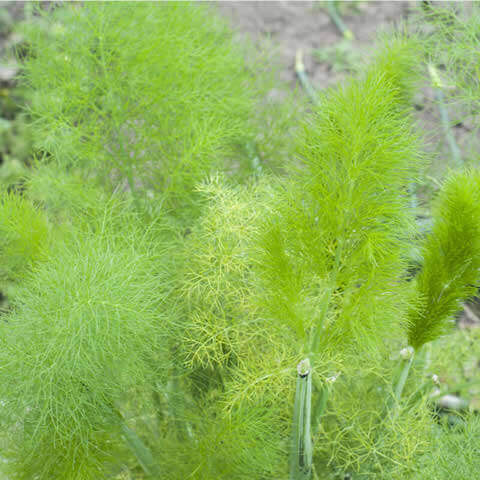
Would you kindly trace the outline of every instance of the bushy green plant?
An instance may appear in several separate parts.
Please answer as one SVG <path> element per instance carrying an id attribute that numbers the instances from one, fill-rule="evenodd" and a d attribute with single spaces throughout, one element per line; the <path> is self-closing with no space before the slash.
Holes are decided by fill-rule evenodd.
<path id="1" fill-rule="evenodd" d="M 188 321 L 184 324 L 185 354 L 188 376 L 233 413 L 266 405 L 277 415 L 279 445 L 289 445 L 289 429 L 280 421 L 290 423 L 293 404 L 293 374 L 295 364 L 307 355 L 313 368 L 313 398 L 305 408 L 311 408 L 311 429 L 318 444 L 313 453 L 313 467 L 305 464 L 310 456 L 303 452 L 302 468 L 291 470 L 291 478 L 310 478 L 313 468 L 320 479 L 329 473 L 329 464 L 343 472 L 353 471 L 372 478 L 403 478 L 414 473 L 419 455 L 428 450 L 429 416 L 424 403 L 416 403 L 400 416 L 387 410 L 399 387 L 391 388 L 397 374 L 389 350 L 413 328 L 410 310 L 415 289 L 431 266 L 427 255 L 420 279 L 412 285 L 407 276 L 410 246 L 415 242 L 416 229 L 407 186 L 417 176 L 424 161 L 418 137 L 414 133 L 408 105 L 412 90 L 411 72 L 418 60 L 415 54 L 416 44 L 399 38 L 386 47 L 364 77 L 324 96 L 316 113 L 304 124 L 304 135 L 298 139 L 298 165 L 293 179 L 258 184 L 248 190 L 209 185 L 209 209 L 187 242 L 187 252 L 191 252 L 184 278 Z M 446 221 L 454 209 L 457 222 L 470 226 L 461 232 L 464 242 L 478 226 L 477 216 L 469 213 L 477 208 L 472 190 L 479 173 L 470 172 L 450 180 L 436 210 L 437 225 L 426 241 L 426 251 L 434 258 L 442 258 L 444 246 L 437 244 L 439 228 L 444 233 L 443 242 L 455 242 L 459 232 Z M 463 298 L 474 292 L 462 290 L 471 279 L 447 269 L 445 276 L 462 287 L 451 294 L 455 307 L 441 303 L 441 319 L 450 318 Z M 471 242 L 471 251 L 458 253 L 467 263 L 477 247 Z M 436 336 L 435 326 L 423 325 L 431 340 Z M 469 177 L 473 187 L 461 187 L 464 178 Z M 402 391 L 409 371 L 403 369 Z M 317 423 L 325 410 L 325 425 Z M 472 275 L 478 277 L 478 269 L 472 264 Z M 284 403 L 285 392 L 290 391 L 290 400 Z M 270 478 L 261 469 L 256 476 Z M 342 372 L 334 387 L 328 385 Z M 468 198 L 464 207 L 459 206 L 464 196 Z M 431 263 L 432 271 L 443 266 Z"/>
<path id="2" fill-rule="evenodd" d="M 129 188 L 138 199 L 148 194 L 171 209 L 190 204 L 195 184 L 217 169 L 235 173 L 237 177 L 257 169 L 261 153 L 266 157 L 277 145 L 270 144 L 276 127 L 274 112 L 264 115 L 269 84 L 267 69 L 253 49 L 244 48 L 244 44 L 235 41 L 223 20 L 211 8 L 182 2 L 165 4 L 102 4 L 93 2 L 80 9 L 74 5 L 57 9 L 25 27 L 25 36 L 32 46 L 24 66 L 25 78 L 31 93 L 31 106 L 37 148 L 63 167 L 80 169 L 88 179 L 95 177 L 114 188 Z"/>
<path id="3" fill-rule="evenodd" d="M 207 479 L 328 479 L 349 474 L 359 478 L 412 479 L 441 467 L 427 457 L 436 444 L 428 394 L 433 387 L 424 346 L 444 334 L 449 320 L 478 282 L 479 172 L 473 169 L 450 177 L 437 198 L 432 231 L 420 242 L 409 188 L 426 163 L 410 105 L 420 60 L 417 40 L 399 35 L 384 44 L 373 63 L 357 77 L 323 94 L 295 140 L 295 157 L 286 166 L 292 175 L 279 177 L 255 167 L 247 181 L 240 182 L 242 165 L 252 164 L 251 145 L 271 142 L 258 136 L 250 114 L 258 91 L 227 29 L 207 18 L 202 6 L 169 4 L 67 6 L 39 20 L 50 26 L 50 32 L 36 26 L 27 34 L 31 44 L 25 75 L 32 92 L 37 144 L 46 154 L 25 184 L 23 195 L 9 194 L 0 205 L 0 225 L 5 235 L 5 266 L 17 259 L 7 248 L 18 243 L 26 253 L 17 258 L 23 269 L 10 311 L 0 318 L 0 378 L 1 468 L 11 479 L 86 480 L 102 478 Z M 411 247 L 423 244 L 421 270 L 413 280 L 409 268 Z M 469 423 L 464 434 L 439 441 L 445 450 L 462 438 L 476 438 L 476 422 Z M 198 216 L 191 216 L 192 203 L 199 205 Z M 141 23 L 143 34 L 131 36 Z M 176 220 L 186 215 L 188 226 Z"/>
<path id="4" fill-rule="evenodd" d="M 16 117 L 12 120 L 8 120 L 4 118 L 0 118 L 0 149 L 2 160 L 0 171 L 0 188 L 2 189 L 20 185 L 27 173 L 27 166 L 31 152 L 31 133 L 26 116 L 16 111 Z"/>
<path id="5" fill-rule="evenodd" d="M 0 278 L 1 282 L 18 280 L 22 277 L 31 265 L 40 260 L 48 249 L 50 229 L 46 216 L 42 210 L 20 195 L 12 193 L 4 193 L 0 198 Z"/>
<path id="6" fill-rule="evenodd" d="M 304 133 L 298 141 L 299 170 L 293 183 L 286 188 L 286 194 L 266 224 L 262 248 L 264 257 L 260 263 L 273 296 L 269 301 L 277 308 L 284 305 L 290 309 L 296 304 L 303 304 L 301 317 L 288 312 L 288 320 L 277 313 L 283 321 L 298 322 L 296 331 L 311 335 L 309 348 L 317 351 L 322 340 L 329 344 L 336 339 L 344 343 L 357 336 L 367 342 L 382 334 L 382 325 L 389 331 L 388 314 L 380 302 L 389 302 L 389 295 L 396 296 L 394 284 L 385 292 L 385 287 L 405 269 L 405 246 L 411 239 L 413 225 L 406 185 L 417 176 L 423 160 L 418 141 L 404 103 L 410 92 L 409 75 L 415 64 L 414 44 L 399 39 L 384 50 L 362 80 L 354 80 L 336 91 L 328 92 L 304 127 Z M 345 316 L 328 319 L 338 307 L 345 310 Z M 379 320 L 372 311 L 377 304 L 382 314 Z M 278 279 L 286 279 L 286 291 Z M 361 323 L 353 321 L 358 317 L 363 318 Z M 363 302 L 370 294 L 373 300 Z M 363 313 L 357 309 L 369 309 Z"/>
<path id="7" fill-rule="evenodd" d="M 97 478 L 108 473 L 116 451 L 115 446 L 122 432 L 122 415 L 131 411 L 130 403 L 146 385 L 151 389 L 158 378 L 165 374 L 166 366 L 162 327 L 167 318 L 161 307 L 168 278 L 162 278 L 164 250 L 152 233 L 154 226 L 145 231 L 134 215 L 129 215 L 118 206 L 106 209 L 88 229 L 75 230 L 61 242 L 56 242 L 54 251 L 25 279 L 16 295 L 12 313 L 2 318 L 1 378 L 2 422 L 9 421 L 3 433 L 9 438 L 9 461 L 14 466 L 9 478 Z M 114 227 L 120 213 L 123 219 L 121 230 Z"/>
<path id="8" fill-rule="evenodd" d="M 454 429 L 450 428 L 446 425 L 442 425 L 442 427 L 435 427 L 432 432 L 433 442 L 433 449 L 421 459 L 419 466 L 419 472 L 414 476 L 414 480 L 426 480 L 432 478 L 450 478 L 454 480 L 460 480 L 474 478 L 478 473 L 480 466 L 480 423 L 478 417 L 472 416 L 466 419 L 465 424 Z"/>
<path id="9" fill-rule="evenodd" d="M 480 215 L 480 191 L 479 176 L 473 171 L 465 171 L 465 173 L 448 178 L 441 193 L 437 199 L 434 211 L 435 219 L 432 232 L 427 238 L 423 247 L 423 267 L 416 280 L 416 286 L 418 301 L 413 303 L 409 316 L 408 333 L 409 344 L 417 349 L 427 342 L 434 340 L 448 331 L 448 323 L 454 313 L 460 309 L 461 302 L 470 297 L 474 296 L 477 290 L 478 274 L 480 266 L 480 225 L 476 222 Z"/>

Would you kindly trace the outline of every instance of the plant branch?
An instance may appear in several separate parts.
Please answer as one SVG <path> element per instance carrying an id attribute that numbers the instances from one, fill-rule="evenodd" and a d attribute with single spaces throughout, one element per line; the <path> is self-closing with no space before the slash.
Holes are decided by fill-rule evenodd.
<path id="1" fill-rule="evenodd" d="M 440 114 L 441 122 L 445 137 L 451 153 L 452 158 L 455 167 L 462 167 L 463 164 L 460 150 L 456 142 L 450 126 L 450 122 L 448 110 L 445 104 L 445 96 L 443 91 L 447 86 L 441 80 L 436 68 L 430 63 L 428 70 L 431 78 L 438 107 Z"/>
<path id="2" fill-rule="evenodd" d="M 401 351 L 403 366 L 399 378 L 395 387 L 394 393 L 395 405 L 394 403 L 395 412 L 395 416 L 397 415 L 398 409 L 403 391 L 414 359 L 414 351 L 412 347 L 407 347 Z"/>
<path id="3" fill-rule="evenodd" d="M 293 426 L 290 459 L 290 480 L 306 480 L 311 479 L 313 450 L 311 436 L 311 407 L 312 385 L 312 373 L 309 359 L 308 358 L 301 361 L 297 366 L 297 378 L 295 399 L 293 421 Z"/>
<path id="4" fill-rule="evenodd" d="M 336 0 L 327 0 L 327 10 L 330 17 L 332 21 L 340 32 L 345 38 L 349 40 L 353 40 L 354 38 L 353 32 L 346 26 L 341 17 L 338 11 L 337 2 Z"/>
<path id="5" fill-rule="evenodd" d="M 314 103 L 318 105 L 318 100 L 317 95 L 308 78 L 303 61 L 303 53 L 301 49 L 298 49 L 296 53 L 295 68 L 295 72 L 299 79 L 301 84 L 308 96 Z"/>

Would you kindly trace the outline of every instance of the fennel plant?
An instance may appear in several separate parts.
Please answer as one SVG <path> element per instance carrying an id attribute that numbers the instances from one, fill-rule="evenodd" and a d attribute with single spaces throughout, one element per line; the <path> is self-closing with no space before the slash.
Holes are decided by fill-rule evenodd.
<path id="1" fill-rule="evenodd" d="M 446 333 L 451 319 L 465 299 L 474 294 L 479 279 L 480 173 L 474 169 L 450 175 L 437 197 L 432 231 L 420 240 L 409 187 L 421 175 L 427 158 L 410 105 L 421 63 L 418 39 L 399 34 L 382 45 L 372 64 L 337 88 L 323 92 L 292 141 L 295 154 L 280 176 L 254 165 L 251 158 L 262 149 L 285 157 L 284 141 L 276 137 L 281 128 L 259 133 L 259 119 L 272 117 L 270 110 L 256 112 L 269 78 L 254 75 L 229 30 L 202 5 L 174 4 L 92 4 L 61 7 L 40 17 L 27 33 L 31 44 L 23 75 L 30 90 L 39 159 L 22 191 L 2 194 L 0 216 L 2 275 L 16 283 L 11 310 L 0 319 L 0 377 L 1 469 L 12 479 L 86 480 L 104 478 L 203 479 L 328 479 L 351 473 L 361 478 L 421 479 L 423 464 L 436 471 L 428 456 L 437 443 L 457 446 L 457 437 L 432 442 L 434 427 L 427 396 L 417 388 L 418 368 L 411 356 L 405 367 L 391 354 L 409 345 L 419 358 L 422 347 Z M 412 245 L 422 247 L 421 271 L 412 279 L 409 271 Z M 465 431 L 473 439 L 479 430 L 473 421 Z"/>

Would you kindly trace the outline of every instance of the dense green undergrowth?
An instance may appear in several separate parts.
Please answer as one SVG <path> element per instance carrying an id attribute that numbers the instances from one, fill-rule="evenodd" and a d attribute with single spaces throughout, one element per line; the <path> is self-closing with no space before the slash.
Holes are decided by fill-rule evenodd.
<path id="1" fill-rule="evenodd" d="M 138 203 L 148 194 L 151 203 L 163 204 L 170 210 L 184 213 L 191 202 L 191 193 L 197 183 L 208 174 L 220 169 L 239 179 L 260 168 L 260 162 L 275 164 L 281 160 L 282 122 L 278 111 L 266 101 L 265 95 L 273 83 L 264 57 L 247 45 L 235 41 L 226 25 L 211 9 L 172 3 L 168 5 L 119 6 L 110 4 L 57 11 L 53 19 L 43 18 L 48 26 L 39 29 L 36 23 L 26 25 L 26 34 L 32 43 L 32 54 L 24 64 L 24 77 L 31 88 L 31 111 L 37 148 L 64 168 L 80 170 L 85 178 L 94 178 L 111 190 L 129 188 Z"/>
<path id="2" fill-rule="evenodd" d="M 0 192 L 0 284 L 11 305 L 0 317 L 0 471 L 9 479 L 89 480 L 102 478 L 205 479 L 321 479 L 356 478 L 387 479 L 474 478 L 478 462 L 479 421 L 470 413 L 442 415 L 435 400 L 463 381 L 461 395 L 472 390 L 479 377 L 460 368 L 475 361 L 474 333 L 455 360 L 459 331 L 447 336 L 461 303 L 475 294 L 480 278 L 480 172 L 474 168 L 449 173 L 432 204 L 432 227 L 426 234 L 417 221 L 413 185 L 421 181 L 429 159 L 411 103 L 424 67 L 421 36 L 399 34 L 382 41 L 373 62 L 339 87 L 320 93 L 318 103 L 303 119 L 287 95 L 280 107 L 266 101 L 273 78 L 252 47 L 241 47 L 213 10 L 198 4 L 95 4 L 66 5 L 36 16 L 23 28 L 26 40 L 23 83 L 28 95 L 36 157 L 24 179 Z"/>

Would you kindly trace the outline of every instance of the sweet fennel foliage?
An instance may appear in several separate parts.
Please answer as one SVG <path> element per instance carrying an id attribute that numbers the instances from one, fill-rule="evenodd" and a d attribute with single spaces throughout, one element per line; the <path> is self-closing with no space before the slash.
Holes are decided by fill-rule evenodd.
<path id="1" fill-rule="evenodd" d="M 409 314 L 408 335 L 409 344 L 417 349 L 427 342 L 434 340 L 448 331 L 449 325 L 453 315 L 460 309 L 462 302 L 475 294 L 478 288 L 480 263 L 480 226 L 478 222 L 480 215 L 480 175 L 475 171 L 466 171 L 465 173 L 448 178 L 434 206 L 434 216 L 435 220 L 432 232 L 428 236 L 423 247 L 423 263 L 422 270 L 416 280 L 416 294 L 418 298 Z"/>
<path id="2" fill-rule="evenodd" d="M 326 479 L 351 472 L 363 478 L 414 479 L 431 447 L 431 417 L 421 394 L 418 402 L 414 382 L 422 377 L 414 364 L 400 410 L 390 411 L 395 364 L 390 351 L 417 337 L 418 346 L 444 332 L 445 320 L 471 291 L 466 282 L 477 282 L 476 254 L 478 172 L 472 171 L 449 179 L 435 209 L 436 227 L 425 241 L 423 270 L 412 283 L 407 276 L 410 249 L 417 232 L 408 186 L 419 176 L 425 161 L 409 105 L 415 84 L 418 44 L 400 35 L 384 45 L 376 60 L 360 77 L 324 94 L 296 138 L 290 178 L 258 173 L 240 186 L 241 166 L 252 161 L 239 146 L 257 138 L 248 113 L 258 90 L 240 91 L 237 82 L 252 75 L 237 56 L 230 57 L 231 32 L 211 24 L 198 5 L 91 5 L 57 10 L 48 22 L 50 33 L 35 28 L 28 34 L 33 48 L 24 73 L 32 91 L 39 146 L 50 153 L 26 184 L 24 200 L 12 195 L 2 205 L 21 204 L 33 219 L 56 233 L 27 259 L 11 311 L 0 322 L 0 376 L 1 468 L 13 479 L 96 479 L 100 478 L 211 479 L 264 479 L 297 477 Z M 293 412 L 295 395 L 307 397 L 312 421 L 293 431 L 311 432 L 311 442 L 294 443 L 291 420 L 309 417 Z M 308 356 L 312 370 L 308 390 L 295 392 L 296 365 Z M 11 238 L 27 238 L 25 225 L 17 221 L 0 223 Z M 458 253 L 458 266 L 441 257 L 461 237 L 468 241 Z M 436 267 L 448 289 L 448 302 L 437 302 Z M 172 81 L 170 91 L 148 83 L 157 74 Z M 190 209 L 193 196 L 200 198 L 201 213 L 194 221 Z M 160 200 L 179 209 L 168 216 L 156 203 Z M 130 29 L 144 21 L 144 32 L 133 41 Z M 177 51 L 156 49 L 161 43 L 179 46 Z M 174 217 L 187 213 L 188 229 Z M 225 172 L 197 184 L 217 168 Z M 51 65 L 59 69 L 58 78 L 51 78 Z M 146 192 L 159 186 L 159 196 Z"/>
<path id="3" fill-rule="evenodd" d="M 161 290 L 168 282 L 160 281 L 162 247 L 151 237 L 151 231 L 144 232 L 134 217 L 123 213 L 123 220 L 129 219 L 120 232 L 114 230 L 115 221 L 100 217 L 92 231 L 77 231 L 62 244 L 57 242 L 55 251 L 25 279 L 14 303 L 13 312 L 2 320 L 1 376 L 2 380 L 1 397 L 11 422 L 6 428 L 12 442 L 10 454 L 15 466 L 10 478 L 93 478 L 107 474 L 109 462 L 114 459 L 115 445 L 111 439 L 120 436 L 120 423 L 118 411 L 135 390 L 140 390 L 163 372 L 166 367 L 162 337 Z M 120 213 L 110 208 L 104 214 L 114 218 Z"/>
<path id="4" fill-rule="evenodd" d="M 0 282 L 19 280 L 32 264 L 40 260 L 48 249 L 49 239 L 49 223 L 44 213 L 25 198 L 11 193 L 5 193 L 0 198 Z"/>
<path id="5" fill-rule="evenodd" d="M 439 79 L 441 84 L 436 86 L 442 88 L 445 94 L 454 104 L 467 107 L 465 118 L 471 117 L 476 127 L 479 127 L 480 81 L 478 73 L 478 54 L 480 46 L 480 40 L 478 36 L 478 30 L 480 26 L 480 9 L 477 2 L 460 2 L 426 6 L 417 16 L 415 25 L 418 30 L 425 33 L 423 47 L 431 63 L 443 66 Z"/>
<path id="6" fill-rule="evenodd" d="M 267 114 L 258 114 L 267 110 L 265 103 L 261 109 L 259 103 L 270 87 L 268 68 L 253 49 L 233 40 L 233 34 L 211 8 L 186 2 L 105 4 L 93 2 L 83 8 L 73 5 L 42 15 L 38 21 L 26 25 L 24 34 L 32 46 L 24 66 L 25 82 L 31 94 L 30 112 L 34 120 L 36 147 L 64 167 L 81 169 L 88 178 L 96 177 L 105 185 L 130 189 L 140 202 L 147 192 L 170 209 L 189 205 L 195 184 L 217 169 L 235 173 L 239 177 L 257 168 L 259 149 L 268 158 L 273 149 L 278 157 L 280 143 L 271 144 L 280 123 L 272 120 L 279 112 L 273 109 Z M 261 132 L 260 126 L 269 125 Z"/>
<path id="7" fill-rule="evenodd" d="M 432 433 L 435 448 L 432 452 L 422 458 L 420 463 L 421 469 L 413 478 L 416 480 L 426 480 L 430 478 L 449 478 L 455 480 L 461 480 L 469 478 L 474 478 L 478 473 L 480 466 L 480 423 L 477 416 L 471 416 L 467 421 L 465 425 L 452 430 L 445 425 L 435 428 Z"/>
<path id="8" fill-rule="evenodd" d="M 338 379 L 326 427 L 321 429 L 316 459 L 317 470 L 331 463 L 376 478 L 402 478 L 415 471 L 416 458 L 428 448 L 428 415 L 423 404 L 411 409 L 409 416 L 389 418 L 379 405 L 392 394 L 389 385 L 393 368 L 388 351 L 408 325 L 412 286 L 407 280 L 408 257 L 416 230 L 407 187 L 418 174 L 424 160 L 406 102 L 412 84 L 404 78 L 408 71 L 401 62 L 410 58 L 410 69 L 415 65 L 414 45 L 398 39 L 366 74 L 363 80 L 353 81 L 340 90 L 326 94 L 319 110 L 305 126 L 305 133 L 297 143 L 301 165 L 293 179 L 259 184 L 249 190 L 209 185 L 209 209 L 187 242 L 187 249 L 194 252 L 193 263 L 188 260 L 184 289 L 190 311 L 185 328 L 189 374 L 232 412 L 267 405 L 290 423 L 293 396 L 286 405 L 278 400 L 279 388 L 285 389 L 299 354 L 308 354 L 314 360 L 315 400 L 319 399 L 326 377 L 341 370 L 347 380 Z M 473 229 L 477 228 L 477 219 L 459 208 L 455 214 Z M 209 370 L 195 371 L 206 366 L 217 379 L 213 385 L 206 382 Z M 447 214 L 442 204 L 436 213 L 440 218 Z M 251 359 L 261 354 L 263 360 L 255 366 Z M 395 53 L 400 56 L 399 70 L 395 72 Z M 446 316 L 452 312 L 442 306 L 439 312 Z M 431 246 L 431 256 L 439 255 L 439 249 Z M 371 393 L 372 383 L 377 384 L 377 395 Z M 475 208 L 475 199 L 470 197 L 469 208 Z M 353 378 L 362 379 L 357 389 Z M 396 447 L 402 437 L 402 450 Z M 365 394 L 371 402 L 367 408 Z M 462 184 L 462 175 L 455 181 Z"/>
<path id="9" fill-rule="evenodd" d="M 299 335 L 309 337 L 306 347 L 318 353 L 321 343 L 332 347 L 336 342 L 345 344 L 352 340 L 360 345 L 378 344 L 378 339 L 395 331 L 398 322 L 402 284 L 394 280 L 401 277 L 406 267 L 406 250 L 414 232 L 413 215 L 409 208 L 408 184 L 419 174 L 423 161 L 420 144 L 404 100 L 409 93 L 407 80 L 416 65 L 415 44 L 399 38 L 386 47 L 361 80 L 353 80 L 337 90 L 328 92 L 320 101 L 318 108 L 304 126 L 304 132 L 297 144 L 297 153 L 300 165 L 292 182 L 288 184 L 262 230 L 259 267 L 261 277 L 265 279 L 267 296 L 263 303 L 273 305 L 276 319 L 293 323 Z"/>
<path id="10" fill-rule="evenodd" d="M 44 260 L 52 242 L 52 226 L 47 216 L 38 205 L 23 196 L 6 192 L 0 192 L 0 313 L 10 308 L 9 300 L 15 295 L 16 289 L 21 283 L 23 279 L 39 261 Z"/>
<path id="11" fill-rule="evenodd" d="M 319 398 L 326 377 L 342 370 L 346 376 L 371 371 L 370 378 L 388 376 L 384 369 L 372 370 L 370 362 L 386 361 L 382 346 L 392 347 L 388 340 L 399 336 L 406 325 L 410 286 L 406 280 L 408 254 L 415 230 L 407 187 L 422 166 L 423 156 L 404 100 L 408 92 L 403 81 L 404 67 L 394 70 L 395 53 L 403 61 L 410 57 L 412 68 L 416 61 L 411 44 L 398 39 L 369 71 L 362 80 L 354 80 L 342 89 L 326 94 L 318 111 L 305 126 L 305 133 L 298 141 L 300 166 L 292 179 L 261 182 L 251 187 L 233 188 L 212 182 L 202 189 L 209 195 L 208 209 L 186 242 L 187 258 L 182 290 L 187 301 L 184 334 L 186 375 L 212 402 L 216 397 L 232 416 L 267 404 L 277 418 L 290 423 L 293 398 L 291 375 L 300 355 L 309 354 L 314 361 L 315 401 Z M 382 411 L 368 410 L 352 418 L 352 397 L 345 394 L 352 389 L 351 383 L 340 379 L 337 387 L 350 402 L 335 402 L 329 431 L 321 431 L 328 441 L 319 448 L 323 455 L 332 455 L 336 435 L 353 449 L 351 459 L 343 455 L 345 468 L 364 469 L 379 431 L 386 428 L 389 432 L 376 447 L 380 455 L 389 457 L 401 433 L 413 439 L 399 455 L 390 462 L 383 461 L 383 470 L 404 472 L 424 441 L 414 418 L 388 423 L 382 421 Z M 279 424 L 278 438 L 284 444 L 288 443 L 289 426 Z M 355 417 L 359 429 L 342 432 Z M 291 395 L 287 402 L 278 399 L 288 389 Z M 382 399 L 390 393 L 385 386 L 378 395 Z M 383 68 L 386 57 L 388 61 L 388 81 Z M 256 428 L 268 429 L 272 426 L 258 423 Z M 257 471 L 252 465 L 245 476 Z M 378 398 L 372 397 L 372 406 L 378 403 Z M 317 333 L 321 321 L 325 327 Z"/>

